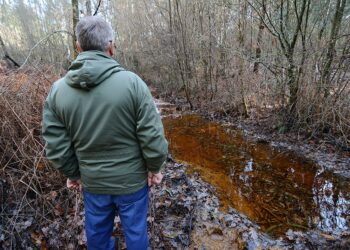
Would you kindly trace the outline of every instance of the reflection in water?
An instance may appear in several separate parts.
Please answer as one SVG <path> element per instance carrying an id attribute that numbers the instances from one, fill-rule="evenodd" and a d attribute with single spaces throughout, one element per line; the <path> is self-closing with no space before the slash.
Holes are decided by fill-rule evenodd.
<path id="1" fill-rule="evenodd" d="M 247 141 L 240 131 L 224 128 L 215 123 L 209 122 L 197 116 L 190 115 L 177 118 L 168 117 L 163 120 L 171 151 L 176 159 L 191 164 L 190 171 L 196 171 L 200 173 L 203 179 L 215 186 L 224 209 L 231 206 L 242 212 L 255 221 L 267 232 L 274 235 L 284 234 L 288 228 L 299 229 L 316 228 L 328 232 L 334 232 L 349 229 L 349 208 L 350 199 L 349 194 L 350 188 L 348 182 L 342 181 L 327 173 L 316 173 L 317 168 L 312 164 L 287 152 L 281 152 L 272 148 L 268 145 Z"/>
<path id="2" fill-rule="evenodd" d="M 331 233 L 341 233 L 342 231 L 349 230 L 349 223 L 350 199 L 349 192 L 346 192 L 337 180 L 332 180 L 332 178 L 326 178 L 321 175 L 315 179 L 315 182 L 313 188 L 314 202 L 316 205 L 316 212 L 318 215 L 314 220 L 314 225 L 319 229 Z"/>

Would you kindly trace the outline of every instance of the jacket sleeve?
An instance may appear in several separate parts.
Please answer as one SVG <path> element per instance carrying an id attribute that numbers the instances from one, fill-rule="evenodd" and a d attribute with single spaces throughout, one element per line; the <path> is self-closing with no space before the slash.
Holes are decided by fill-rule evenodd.
<path id="1" fill-rule="evenodd" d="M 42 131 L 43 137 L 46 142 L 45 150 L 47 158 L 52 162 L 54 167 L 64 174 L 67 177 L 72 180 L 80 179 L 79 165 L 75 152 L 74 147 L 72 143 L 69 135 L 65 127 L 60 118 L 56 114 L 53 106 L 52 97 L 52 89 L 46 100 L 43 111 Z"/>
<path id="2" fill-rule="evenodd" d="M 158 173 L 164 166 L 168 151 L 168 144 L 165 138 L 163 125 L 159 114 L 157 110 L 150 92 L 146 84 L 137 76 L 137 99 L 138 97 L 137 106 L 137 126 L 136 130 L 138 139 L 141 147 L 143 157 L 146 163 L 148 170 L 154 173 Z"/>

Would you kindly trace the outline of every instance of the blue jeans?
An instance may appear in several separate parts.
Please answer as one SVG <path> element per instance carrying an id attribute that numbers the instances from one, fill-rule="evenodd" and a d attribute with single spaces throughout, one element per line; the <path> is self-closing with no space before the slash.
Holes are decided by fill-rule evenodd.
<path id="1" fill-rule="evenodd" d="M 108 195 L 94 194 L 84 191 L 85 221 L 85 227 L 87 239 L 87 244 L 88 250 L 95 250 L 99 249 L 104 250 L 110 250 L 115 249 L 115 240 L 112 236 L 115 214 L 119 214 L 128 250 L 142 250 L 148 248 L 147 221 L 148 197 L 148 185 L 134 193 L 126 195 Z"/>

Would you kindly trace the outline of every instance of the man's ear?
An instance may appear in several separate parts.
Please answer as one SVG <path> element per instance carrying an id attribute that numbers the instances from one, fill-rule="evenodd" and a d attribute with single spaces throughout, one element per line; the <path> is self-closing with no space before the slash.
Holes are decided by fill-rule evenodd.
<path id="1" fill-rule="evenodd" d="M 84 52 L 83 51 L 81 47 L 79 42 L 77 40 L 76 42 L 76 46 L 78 53 Z"/>
<path id="2" fill-rule="evenodd" d="M 108 55 L 112 57 L 115 53 L 114 46 L 114 42 L 110 42 L 108 46 L 107 53 Z"/>

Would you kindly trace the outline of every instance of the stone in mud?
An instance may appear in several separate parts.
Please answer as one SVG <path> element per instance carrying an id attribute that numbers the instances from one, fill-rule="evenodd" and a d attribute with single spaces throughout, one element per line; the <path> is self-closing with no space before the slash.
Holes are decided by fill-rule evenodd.
<path id="1" fill-rule="evenodd" d="M 224 221 L 226 225 L 230 224 L 233 220 L 234 219 L 232 215 L 227 214 L 227 215 L 224 216 Z"/>
<path id="2" fill-rule="evenodd" d="M 213 234 L 209 237 L 213 240 L 216 241 L 222 241 L 223 240 L 223 236 L 221 235 L 215 234 Z"/>
<path id="3" fill-rule="evenodd" d="M 202 199 L 208 197 L 209 194 L 205 192 L 201 192 L 197 195 L 197 199 L 201 200 Z"/>

